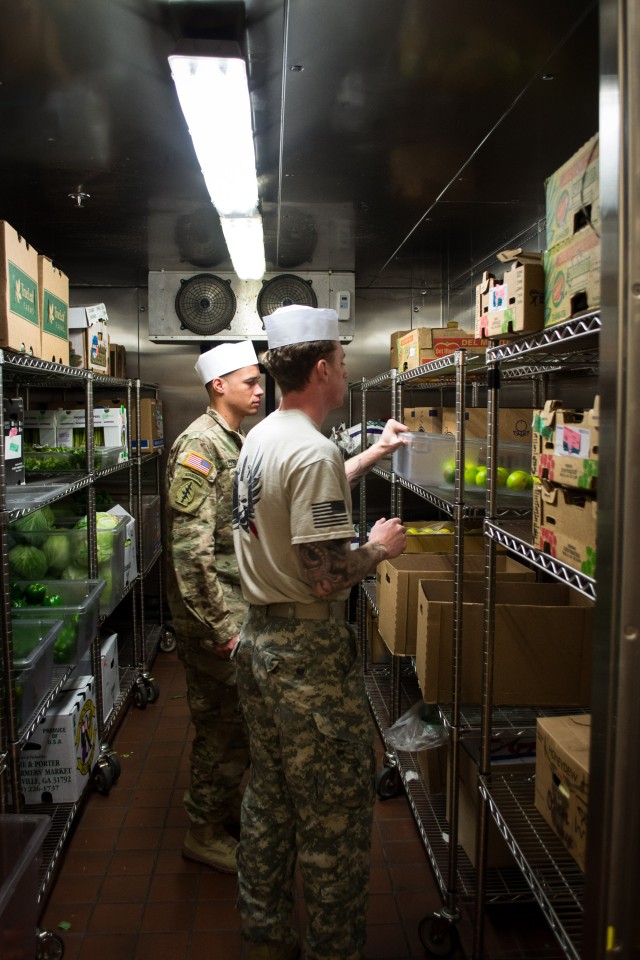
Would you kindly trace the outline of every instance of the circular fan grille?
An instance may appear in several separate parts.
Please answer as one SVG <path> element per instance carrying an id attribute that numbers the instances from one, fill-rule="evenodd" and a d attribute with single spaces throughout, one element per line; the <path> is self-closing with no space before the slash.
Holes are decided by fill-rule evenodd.
<path id="1" fill-rule="evenodd" d="M 229 327 L 236 311 L 236 298 L 229 281 L 214 275 L 202 273 L 182 281 L 175 300 L 175 308 L 182 327 L 200 336 L 209 336 Z"/>
<path id="2" fill-rule="evenodd" d="M 257 310 L 261 319 L 269 315 L 279 307 L 295 304 L 313 307 L 317 307 L 317 297 L 312 288 L 312 281 L 308 281 L 293 274 L 282 274 L 263 282 L 263 286 L 257 298 Z"/>

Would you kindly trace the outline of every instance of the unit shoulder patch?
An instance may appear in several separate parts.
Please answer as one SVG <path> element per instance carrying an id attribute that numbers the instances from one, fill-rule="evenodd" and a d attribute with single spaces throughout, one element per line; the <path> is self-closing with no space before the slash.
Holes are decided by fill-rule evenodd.
<path id="1" fill-rule="evenodd" d="M 174 510 L 185 513 L 196 513 L 209 495 L 209 486 L 202 477 L 192 472 L 180 471 L 171 483 L 169 490 L 169 501 Z"/>

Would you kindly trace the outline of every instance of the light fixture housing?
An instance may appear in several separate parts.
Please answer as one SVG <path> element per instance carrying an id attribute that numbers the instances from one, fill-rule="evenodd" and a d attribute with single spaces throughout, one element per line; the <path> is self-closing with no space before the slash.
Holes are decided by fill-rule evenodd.
<path id="1" fill-rule="evenodd" d="M 258 206 L 258 194 L 251 112 L 246 66 L 238 44 L 228 41 L 186 40 L 179 43 L 174 53 L 168 58 L 178 97 L 210 197 L 219 215 L 234 270 L 241 279 L 260 279 L 265 271 L 264 244 L 262 222 Z"/>

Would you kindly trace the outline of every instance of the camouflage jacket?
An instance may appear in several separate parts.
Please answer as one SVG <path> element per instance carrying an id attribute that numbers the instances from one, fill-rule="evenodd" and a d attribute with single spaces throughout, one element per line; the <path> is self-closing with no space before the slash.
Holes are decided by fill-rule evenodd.
<path id="1" fill-rule="evenodd" d="M 244 437 L 242 433 L 234 431 L 213 408 L 208 407 L 206 413 L 189 425 L 174 442 L 169 455 L 166 479 L 166 516 L 168 555 L 168 599 L 175 627 L 181 634 L 215 643 L 225 643 L 239 632 L 246 607 L 241 595 L 239 576 L 234 550 L 231 521 L 233 476 Z"/>

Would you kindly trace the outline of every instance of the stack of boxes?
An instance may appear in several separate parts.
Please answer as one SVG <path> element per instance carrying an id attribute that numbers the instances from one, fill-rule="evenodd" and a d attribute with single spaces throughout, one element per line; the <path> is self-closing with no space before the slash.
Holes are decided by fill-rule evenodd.
<path id="1" fill-rule="evenodd" d="M 535 331 L 542 328 L 544 319 L 544 273 L 541 254 L 523 251 L 519 249 L 506 250 L 498 254 L 498 259 L 509 266 L 499 283 L 490 272 L 485 272 L 481 282 L 476 288 L 475 337 L 492 338 Z"/>
<path id="2" fill-rule="evenodd" d="M 423 364 L 454 353 L 458 349 L 465 349 L 471 353 L 484 353 L 489 344 L 487 339 L 479 339 L 474 332 L 462 329 L 453 321 L 445 327 L 421 327 L 406 331 L 399 331 L 391 335 L 390 350 L 390 361 L 391 367 L 401 372 L 417 368 Z"/>
<path id="3" fill-rule="evenodd" d="M 597 308 L 600 303 L 600 235 L 601 223 L 599 197 L 599 138 L 596 134 L 546 181 L 546 227 L 547 247 L 544 256 L 545 290 L 544 325 L 550 326 L 568 319 L 577 313 Z"/>
<path id="4" fill-rule="evenodd" d="M 542 481 L 534 485 L 532 538 L 533 546 L 553 556 L 590 577 L 595 577 L 596 559 L 598 449 L 599 439 L 599 402 L 596 396 L 592 409 L 566 409 L 560 401 L 548 400 L 543 409 L 533 412 L 532 474 Z"/>

